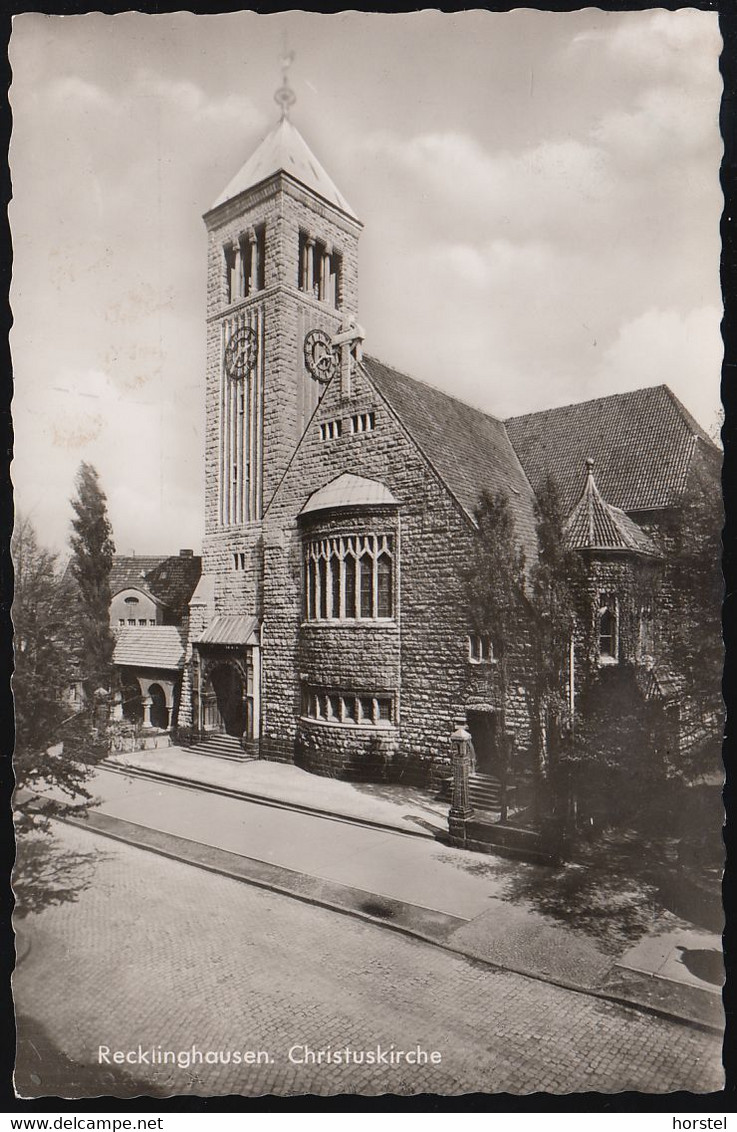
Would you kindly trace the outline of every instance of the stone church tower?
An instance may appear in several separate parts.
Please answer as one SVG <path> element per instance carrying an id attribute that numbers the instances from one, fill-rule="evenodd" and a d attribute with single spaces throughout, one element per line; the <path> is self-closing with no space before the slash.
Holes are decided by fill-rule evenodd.
<path id="1" fill-rule="evenodd" d="M 329 340 L 357 314 L 357 245 L 362 225 L 288 117 L 295 98 L 286 81 L 276 95 L 282 117 L 204 215 L 208 235 L 205 484 L 206 519 L 201 582 L 190 606 L 189 666 L 183 684 L 180 725 L 191 711 L 193 729 L 257 741 L 259 734 L 259 628 L 262 616 L 263 549 L 261 520 L 316 406 L 335 363 Z"/>

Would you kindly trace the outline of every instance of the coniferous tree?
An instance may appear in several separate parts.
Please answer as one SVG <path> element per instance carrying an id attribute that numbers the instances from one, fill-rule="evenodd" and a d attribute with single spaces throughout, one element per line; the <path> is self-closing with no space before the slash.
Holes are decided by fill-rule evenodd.
<path id="1" fill-rule="evenodd" d="M 97 471 L 92 465 L 82 462 L 76 480 L 76 497 L 71 501 L 76 517 L 72 520 L 73 534 L 70 541 L 72 552 L 70 568 L 78 587 L 79 614 L 80 663 L 85 694 L 91 700 L 99 689 L 109 689 L 111 684 L 114 641 L 109 622 L 109 614 L 111 598 L 110 579 L 115 548 L 107 508 L 105 495 L 101 488 Z"/>
<path id="2" fill-rule="evenodd" d="M 16 917 L 61 900 L 73 899 L 79 887 L 78 856 L 50 850 L 51 819 L 82 811 L 92 800 L 85 783 L 97 763 L 106 754 L 101 737 L 93 725 L 93 703 L 72 703 L 69 692 L 77 674 L 76 586 L 68 571 L 61 571 L 56 556 L 40 546 L 34 528 L 26 518 L 18 515 L 11 542 L 15 579 L 12 613 L 14 634 L 14 671 L 12 680 L 15 726 L 14 774 L 16 790 L 13 802 L 17 839 L 13 885 L 16 901 Z"/>

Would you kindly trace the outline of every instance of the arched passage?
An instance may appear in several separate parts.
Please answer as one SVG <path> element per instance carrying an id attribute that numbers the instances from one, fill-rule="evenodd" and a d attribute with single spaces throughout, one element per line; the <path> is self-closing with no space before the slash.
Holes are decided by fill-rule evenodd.
<path id="1" fill-rule="evenodd" d="M 169 719 L 166 696 L 163 688 L 157 683 L 153 683 L 149 686 L 148 693 L 151 698 L 150 720 L 153 727 L 164 730 L 168 727 Z"/>

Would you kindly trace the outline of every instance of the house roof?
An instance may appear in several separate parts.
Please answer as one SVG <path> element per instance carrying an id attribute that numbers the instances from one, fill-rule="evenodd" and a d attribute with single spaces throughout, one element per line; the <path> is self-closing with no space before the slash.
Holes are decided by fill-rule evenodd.
<path id="1" fill-rule="evenodd" d="M 285 117 L 267 135 L 211 206 L 213 210 L 280 171 L 288 174 L 332 205 L 356 220 L 353 210 L 289 119 Z"/>
<path id="2" fill-rule="evenodd" d="M 639 526 L 620 509 L 612 506 L 604 500 L 596 485 L 593 470 L 593 460 L 589 459 L 587 463 L 587 472 L 584 488 L 580 499 L 569 515 L 564 526 L 564 538 L 571 548 L 579 550 L 612 551 L 623 551 L 655 556 L 660 552 Z"/>
<path id="3" fill-rule="evenodd" d="M 374 358 L 365 355 L 362 363 L 369 380 L 394 411 L 414 441 L 463 508 L 472 518 L 483 489 L 492 493 L 503 492 L 510 501 L 518 536 L 524 547 L 528 561 L 534 560 L 537 552 L 534 498 L 529 482 L 509 439 L 503 422 L 440 391 L 393 369 Z"/>
<path id="4" fill-rule="evenodd" d="M 113 658 L 113 663 L 118 666 L 175 670 L 183 667 L 185 651 L 183 637 L 178 627 L 174 626 L 124 627 L 117 632 Z"/>
<path id="5" fill-rule="evenodd" d="M 506 421 L 508 434 L 534 490 L 540 490 L 548 474 L 554 475 L 561 492 L 563 506 L 567 510 L 573 507 L 579 497 L 581 469 L 588 457 L 595 461 L 598 485 L 609 504 L 629 512 L 667 507 L 679 502 L 685 489 L 695 448 L 700 443 L 714 452 L 718 451 L 703 430 L 665 385 L 653 387 L 512 418 Z"/>
<path id="6" fill-rule="evenodd" d="M 126 556 L 116 555 L 113 561 L 110 584 L 113 595 L 126 588 L 136 588 L 148 593 L 180 619 L 183 615 L 200 578 L 202 561 L 200 556 L 180 554 L 153 556 Z"/>
<path id="7" fill-rule="evenodd" d="M 240 646 L 250 644 L 258 644 L 258 619 L 254 616 L 229 614 L 217 616 L 207 627 L 201 635 L 197 643 L 213 645 L 231 645 Z"/>
<path id="8" fill-rule="evenodd" d="M 383 505 L 397 505 L 397 500 L 387 488 L 380 482 L 345 472 L 312 494 L 303 507 L 300 514 L 304 514 L 332 508 L 378 506 Z"/>

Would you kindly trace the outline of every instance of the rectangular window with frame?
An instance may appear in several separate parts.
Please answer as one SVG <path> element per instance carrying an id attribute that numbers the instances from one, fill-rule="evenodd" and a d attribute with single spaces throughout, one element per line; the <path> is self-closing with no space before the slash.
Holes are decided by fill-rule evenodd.
<path id="1" fill-rule="evenodd" d="M 472 663 L 479 664 L 491 664 L 494 660 L 493 647 L 489 634 L 470 633 L 468 639 L 468 650 L 469 659 Z"/>
<path id="2" fill-rule="evenodd" d="M 395 726 L 395 697 L 387 692 L 374 695 L 330 689 L 326 690 L 303 684 L 301 701 L 303 716 L 323 722 L 350 727 L 357 726 L 383 728 Z"/>

